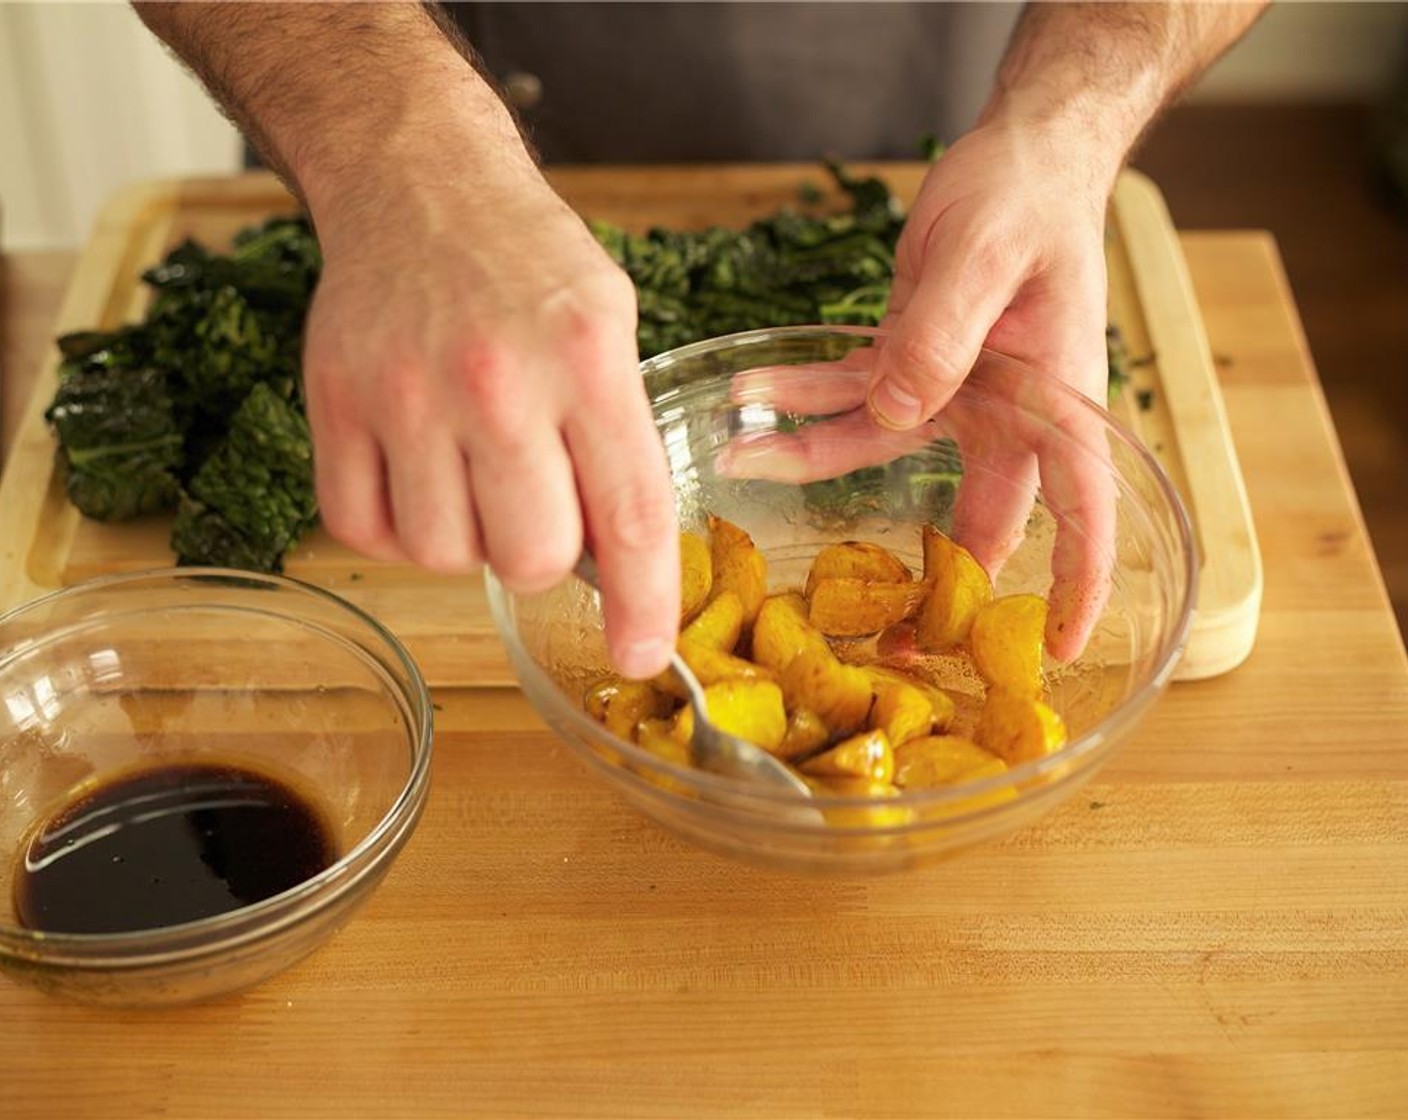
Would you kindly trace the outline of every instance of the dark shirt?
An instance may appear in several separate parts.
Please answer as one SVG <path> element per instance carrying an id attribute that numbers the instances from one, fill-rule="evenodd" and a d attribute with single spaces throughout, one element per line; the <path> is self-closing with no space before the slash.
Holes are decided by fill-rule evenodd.
<path id="1" fill-rule="evenodd" d="M 1019 5 L 854 2 L 850 3 L 489 3 L 445 4 L 519 113 L 526 132 L 546 162 L 680 162 L 718 160 L 813 160 L 827 153 L 846 158 L 915 158 L 926 134 L 949 142 L 973 124 Z"/>

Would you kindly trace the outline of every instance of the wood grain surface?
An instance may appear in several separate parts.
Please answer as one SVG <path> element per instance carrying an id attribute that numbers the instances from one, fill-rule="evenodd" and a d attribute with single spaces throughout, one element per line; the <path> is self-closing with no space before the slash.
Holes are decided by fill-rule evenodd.
<path id="1" fill-rule="evenodd" d="M 48 361 L 55 314 L 79 254 L 68 250 L 52 250 L 0 255 L 0 354 L 0 467 L 17 433 L 38 369 Z"/>
<path id="2" fill-rule="evenodd" d="M 1235 673 L 1172 686 L 1128 745 L 1075 800 L 1013 838 L 933 868 L 875 880 L 805 879 L 752 870 L 687 847 L 638 817 L 598 786 L 511 689 L 440 690 L 434 785 L 422 824 L 370 905 L 317 955 L 249 993 L 205 1006 L 143 1014 L 83 1008 L 0 981 L 0 1113 L 7 1117 L 516 1117 L 1403 1117 L 1408 1105 L 1408 668 L 1271 239 L 1251 233 L 1183 236 L 1260 539 L 1265 582 L 1256 648 Z"/>
<path id="3" fill-rule="evenodd" d="M 1262 575 L 1255 532 L 1199 312 L 1169 216 L 1156 187 L 1145 177 L 1127 172 L 1114 194 L 1107 243 L 1111 320 L 1120 326 L 1136 363 L 1128 390 L 1113 403 L 1116 413 L 1160 458 L 1190 510 L 1202 560 L 1198 610 L 1178 675 L 1191 680 L 1230 671 L 1247 656 L 1256 635 Z M 109 327 L 141 316 L 148 297 L 139 271 L 187 236 L 221 247 L 240 229 L 273 213 L 291 212 L 293 202 L 272 176 L 136 183 L 107 206 L 74 274 L 62 311 L 59 329 Z M 52 471 L 52 439 L 42 419 L 42 407 L 53 394 L 50 366 L 25 420 L 0 498 L 0 606 L 109 572 L 164 566 L 170 562 L 168 517 L 112 526 L 82 518 L 68 503 Z M 408 566 L 369 562 L 315 529 L 287 559 L 288 574 L 334 589 L 387 623 L 407 645 L 432 684 L 483 687 L 515 684 L 489 613 L 482 583 L 477 577 L 447 579 Z M 553 183 L 579 212 L 641 230 L 656 225 L 695 227 L 712 223 L 736 226 L 796 202 L 799 184 L 818 177 L 814 166 L 565 169 L 554 172 Z M 873 166 L 906 201 L 916 192 L 926 165 L 911 163 Z"/>

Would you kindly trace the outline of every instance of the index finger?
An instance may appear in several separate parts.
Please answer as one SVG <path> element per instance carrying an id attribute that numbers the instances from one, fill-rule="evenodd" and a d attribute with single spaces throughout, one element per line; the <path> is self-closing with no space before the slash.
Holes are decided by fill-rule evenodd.
<path id="1" fill-rule="evenodd" d="M 598 565 L 608 646 L 614 664 L 624 675 L 641 680 L 665 669 L 676 641 L 680 608 L 679 535 L 673 488 L 667 460 L 636 365 L 633 346 L 617 344 L 602 349 L 599 368 L 583 377 L 584 397 L 564 422 L 564 438 L 574 464 L 583 512 L 587 540 Z"/>

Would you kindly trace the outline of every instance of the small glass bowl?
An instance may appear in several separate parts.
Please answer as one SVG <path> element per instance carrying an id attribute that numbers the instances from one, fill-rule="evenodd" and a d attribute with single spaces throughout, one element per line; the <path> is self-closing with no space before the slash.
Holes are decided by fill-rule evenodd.
<path id="1" fill-rule="evenodd" d="M 994 777 L 877 802 L 855 797 L 817 796 L 821 816 L 794 813 L 789 796 L 667 762 L 612 734 L 583 711 L 584 691 L 610 671 L 597 596 L 573 578 L 541 594 L 514 595 L 488 574 L 489 601 L 522 687 L 539 713 L 587 764 L 643 813 L 704 847 L 755 863 L 811 872 L 869 872 L 913 866 L 1010 833 L 1068 798 L 1130 735 L 1168 682 L 1186 639 L 1194 605 L 1196 561 L 1189 521 L 1178 495 L 1153 456 L 1113 419 L 1074 390 L 1004 356 L 985 351 L 951 402 L 918 432 L 896 434 L 872 423 L 862 403 L 870 369 L 888 336 L 880 330 L 849 327 L 797 327 L 748 332 L 693 344 L 645 361 L 642 368 L 672 472 L 682 527 L 701 531 L 712 512 L 749 532 L 768 561 L 770 590 L 801 586 L 812 558 L 825 544 L 861 539 L 884 546 L 919 570 L 921 526 L 930 522 L 967 545 L 983 521 L 1007 523 L 1009 555 L 994 567 L 995 594 L 1051 591 L 1055 563 L 1068 568 L 1076 555 L 1103 557 L 1111 576 L 1090 594 L 1099 615 L 1078 657 L 1045 665 L 1050 701 L 1070 731 L 1065 747 Z M 982 683 L 934 678 L 972 710 L 981 702 Z M 776 453 L 780 436 L 793 446 L 806 431 L 808 453 Z M 1108 533 L 1081 504 L 1106 507 Z"/>
<path id="2" fill-rule="evenodd" d="M 0 967 L 14 980 L 82 1001 L 132 1006 L 192 1002 L 256 984 L 311 952 L 335 932 L 372 893 L 417 824 L 428 789 L 432 743 L 432 709 L 421 673 L 399 642 L 375 620 L 332 594 L 286 578 L 215 569 L 182 568 L 100 578 L 42 597 L 0 618 Z M 113 777 L 164 764 L 231 764 L 269 775 L 299 794 L 324 820 L 339 858 L 324 870 L 278 895 L 213 917 L 135 932 L 84 934 L 33 931 L 18 924 L 14 892 L 29 835 L 58 809 Z"/>

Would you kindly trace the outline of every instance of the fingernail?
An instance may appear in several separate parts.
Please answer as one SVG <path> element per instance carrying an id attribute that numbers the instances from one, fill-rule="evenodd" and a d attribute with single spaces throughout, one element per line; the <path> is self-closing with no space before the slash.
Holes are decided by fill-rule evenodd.
<path id="1" fill-rule="evenodd" d="M 670 645 L 665 642 L 651 639 L 627 645 L 617 655 L 617 667 L 626 677 L 637 680 L 647 679 L 662 671 L 668 664 L 671 651 Z"/>
<path id="2" fill-rule="evenodd" d="M 916 397 L 895 385 L 889 380 L 882 380 L 872 389 L 868 403 L 871 413 L 877 422 L 883 426 L 895 430 L 907 430 L 917 426 L 923 419 L 922 402 Z"/>

